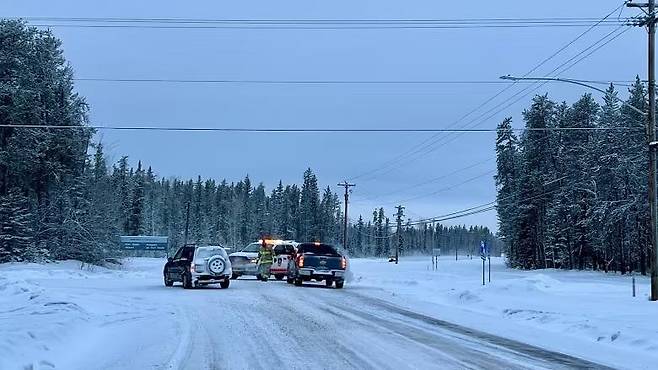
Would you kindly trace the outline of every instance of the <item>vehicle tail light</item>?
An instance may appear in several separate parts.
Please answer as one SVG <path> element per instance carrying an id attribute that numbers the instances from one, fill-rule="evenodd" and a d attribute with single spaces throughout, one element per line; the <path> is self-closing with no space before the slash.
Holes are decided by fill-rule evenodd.
<path id="1" fill-rule="evenodd" d="M 342 269 L 346 269 L 347 265 L 347 261 L 345 257 L 342 257 L 341 260 L 341 267 Z"/>
<path id="2" fill-rule="evenodd" d="M 303 267 L 304 265 L 304 257 L 302 254 L 298 259 L 298 267 Z"/>

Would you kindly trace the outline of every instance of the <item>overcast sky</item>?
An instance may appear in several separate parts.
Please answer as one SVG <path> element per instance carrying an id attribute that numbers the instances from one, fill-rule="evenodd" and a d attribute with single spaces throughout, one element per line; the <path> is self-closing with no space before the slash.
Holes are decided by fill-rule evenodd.
<path id="1" fill-rule="evenodd" d="M 260 80 L 494 80 L 505 74 L 522 75 L 586 29 L 581 27 L 426 30 L 307 30 L 52 28 L 62 40 L 65 53 L 79 78 L 229 79 Z M 300 183 L 304 168 L 312 167 L 324 187 L 349 178 L 355 182 L 351 214 L 370 217 L 374 206 L 384 206 L 388 215 L 393 213 L 393 206 L 402 201 L 409 217 L 430 217 L 489 202 L 496 198 L 493 177 L 494 134 L 482 133 L 443 137 L 434 145 L 384 171 L 363 176 L 401 154 L 418 147 L 433 134 L 351 133 L 307 134 L 138 132 L 100 132 L 99 136 L 113 161 L 126 154 L 134 165 L 140 159 L 160 176 L 207 177 L 236 181 L 248 174 L 256 182 L 263 182 L 269 189 L 279 181 Z M 119 83 L 79 81 L 76 88 L 90 103 L 93 124 L 214 127 L 403 128 L 445 128 L 505 87 L 501 85 L 294 85 Z M 223 2 L 213 1 L 55 1 L 5 0 L 0 3 L 0 15 L 11 17 L 174 17 L 228 19 L 421 19 L 470 18 L 601 17 L 622 3 L 617 0 L 581 1 L 414 1 L 410 0 L 256 1 Z M 637 74 L 646 78 L 646 33 L 638 27 L 627 32 L 565 73 L 564 77 L 601 80 L 630 80 Z M 608 33 L 613 27 L 598 27 L 534 73 L 540 77 Z M 516 126 L 522 126 L 520 113 L 530 100 L 530 95 L 487 120 L 473 122 L 472 127 L 493 128 L 506 116 L 512 116 Z M 568 85 L 548 84 L 537 91 L 572 103 L 583 90 Z M 494 211 L 459 219 L 455 223 L 480 223 L 496 228 Z M 517 85 L 458 126 L 467 124 L 501 101 L 525 88 Z M 416 185 L 464 168 L 470 168 L 420 186 Z M 636 11 L 624 9 L 621 16 L 635 15 Z"/>

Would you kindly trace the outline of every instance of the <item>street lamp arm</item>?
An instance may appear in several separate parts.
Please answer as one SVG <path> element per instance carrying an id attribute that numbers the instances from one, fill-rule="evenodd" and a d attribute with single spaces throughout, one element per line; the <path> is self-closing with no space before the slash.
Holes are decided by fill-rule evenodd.
<path id="1" fill-rule="evenodd" d="M 589 84 L 585 81 L 573 79 L 569 79 L 556 77 L 517 77 L 509 75 L 505 75 L 500 77 L 500 79 L 514 81 L 555 81 L 573 84 L 589 88 L 604 94 L 608 93 L 605 90 Z M 623 105 L 636 112 L 646 117 L 648 113 L 647 113 L 638 108 L 615 96 L 614 98 L 618 101 Z"/>

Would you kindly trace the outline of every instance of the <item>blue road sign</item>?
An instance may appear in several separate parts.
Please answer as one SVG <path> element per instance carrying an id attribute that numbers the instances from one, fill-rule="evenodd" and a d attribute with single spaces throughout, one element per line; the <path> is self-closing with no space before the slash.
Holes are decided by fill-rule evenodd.
<path id="1" fill-rule="evenodd" d="M 123 250 L 154 250 L 163 251 L 167 249 L 168 243 L 168 237 L 164 236 L 120 236 L 120 240 Z"/>
<path id="2" fill-rule="evenodd" d="M 487 254 L 487 247 L 485 242 L 483 241 L 481 241 L 480 244 L 480 254 L 483 256 Z"/>

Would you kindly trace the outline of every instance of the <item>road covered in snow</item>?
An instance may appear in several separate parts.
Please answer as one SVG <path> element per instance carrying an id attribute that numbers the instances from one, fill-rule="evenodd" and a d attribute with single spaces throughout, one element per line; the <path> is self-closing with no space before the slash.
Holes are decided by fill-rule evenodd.
<path id="1" fill-rule="evenodd" d="M 482 288 L 476 260 L 439 262 L 439 271 L 429 271 L 429 259 L 411 257 L 397 266 L 378 260 L 353 260 L 350 264 L 351 279 L 343 290 L 327 289 L 323 285 L 298 287 L 277 281 L 236 280 L 226 290 L 212 287 L 194 290 L 163 286 L 161 277 L 162 259 L 130 259 L 117 269 L 83 266 L 73 261 L 51 264 L 0 264 L 0 369 L 165 369 L 376 368 L 504 369 L 570 368 L 648 368 L 655 355 L 658 330 L 655 321 L 656 307 L 642 298 L 622 298 L 628 287 L 625 279 L 594 273 L 549 272 L 545 274 L 505 270 L 500 261 L 494 261 L 493 284 Z M 592 299 L 586 289 L 606 289 L 607 296 Z M 614 299 L 616 305 L 589 312 L 595 304 Z M 589 338 L 612 330 L 618 335 Z M 577 297 L 582 298 L 582 315 L 578 315 Z M 641 318 L 652 318 L 653 324 L 640 325 Z M 607 316 L 613 328 L 604 328 Z M 647 283 L 640 279 L 640 292 Z"/>

